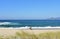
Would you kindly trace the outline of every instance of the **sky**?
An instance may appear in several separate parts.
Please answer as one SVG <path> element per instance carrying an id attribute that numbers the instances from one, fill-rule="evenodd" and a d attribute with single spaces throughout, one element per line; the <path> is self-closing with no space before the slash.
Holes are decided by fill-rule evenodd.
<path id="1" fill-rule="evenodd" d="M 60 0 L 0 0 L 0 19 L 43 19 L 53 17 L 60 17 Z"/>

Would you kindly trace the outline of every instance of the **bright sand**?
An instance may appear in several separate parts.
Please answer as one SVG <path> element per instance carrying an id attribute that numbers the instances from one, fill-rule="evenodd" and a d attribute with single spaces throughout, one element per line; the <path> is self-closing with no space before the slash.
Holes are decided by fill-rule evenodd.
<path id="1" fill-rule="evenodd" d="M 0 35 L 5 35 L 3 36 L 11 35 L 15 35 L 16 32 L 21 32 L 22 31 L 32 34 L 36 34 L 49 32 L 55 32 L 60 31 L 60 30 L 26 30 L 14 29 L 0 29 Z"/>

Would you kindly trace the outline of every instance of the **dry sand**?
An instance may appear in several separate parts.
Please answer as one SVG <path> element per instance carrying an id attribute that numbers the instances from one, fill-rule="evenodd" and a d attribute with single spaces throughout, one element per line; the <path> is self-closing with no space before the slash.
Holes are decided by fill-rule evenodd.
<path id="1" fill-rule="evenodd" d="M 26 30 L 14 29 L 0 29 L 0 35 L 6 35 L 4 36 L 9 35 L 15 35 L 16 32 L 21 32 L 22 31 L 32 34 L 36 34 L 48 32 L 55 32 L 60 31 L 60 30 Z"/>

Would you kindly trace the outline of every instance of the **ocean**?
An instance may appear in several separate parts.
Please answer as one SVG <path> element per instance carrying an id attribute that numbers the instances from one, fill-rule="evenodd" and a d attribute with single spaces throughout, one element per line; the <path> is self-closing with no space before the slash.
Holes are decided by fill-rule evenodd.
<path id="1" fill-rule="evenodd" d="M 26 27 L 24 26 L 33 27 L 49 27 L 47 26 L 54 27 L 60 27 L 60 20 L 0 20 L 0 27 Z"/>

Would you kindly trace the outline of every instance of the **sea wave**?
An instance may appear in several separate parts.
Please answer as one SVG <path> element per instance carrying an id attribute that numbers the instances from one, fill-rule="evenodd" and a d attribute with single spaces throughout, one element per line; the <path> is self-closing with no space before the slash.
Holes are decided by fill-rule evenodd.
<path id="1" fill-rule="evenodd" d="M 16 28 L 12 27 L 7 27 L 9 28 L 5 27 L 0 27 L 0 29 L 27 29 L 38 30 L 45 30 L 46 29 L 48 30 L 51 29 L 49 30 L 53 29 L 51 30 L 55 29 L 59 29 L 60 31 L 60 27 L 49 27 L 51 26 L 47 27 L 31 27 L 25 26 L 27 27 L 14 27 Z"/>
<path id="2" fill-rule="evenodd" d="M 0 25 L 20 25 L 22 24 L 11 22 L 0 22 Z"/>

